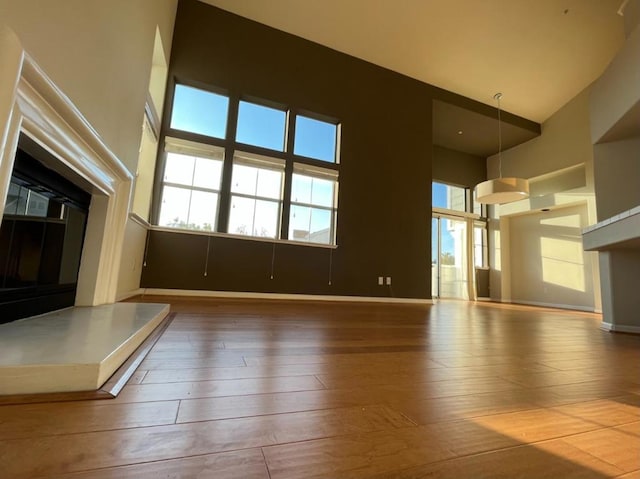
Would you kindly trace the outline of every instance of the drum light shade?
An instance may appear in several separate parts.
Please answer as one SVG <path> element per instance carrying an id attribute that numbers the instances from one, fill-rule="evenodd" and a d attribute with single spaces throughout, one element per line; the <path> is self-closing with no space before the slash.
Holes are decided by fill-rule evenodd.
<path id="1" fill-rule="evenodd" d="M 502 178 L 502 163 L 501 159 L 502 145 L 501 120 L 501 110 L 500 101 L 502 97 L 502 93 L 496 93 L 493 98 L 497 100 L 498 122 L 498 169 L 499 177 L 485 181 L 476 185 L 475 190 L 476 196 L 475 201 L 484 204 L 503 204 L 525 199 L 529 197 L 529 183 L 527 179 L 514 177 Z"/>
<path id="2" fill-rule="evenodd" d="M 487 180 L 476 185 L 476 201 L 485 204 L 502 204 L 529 198 L 529 183 L 527 179 L 511 177 Z"/>

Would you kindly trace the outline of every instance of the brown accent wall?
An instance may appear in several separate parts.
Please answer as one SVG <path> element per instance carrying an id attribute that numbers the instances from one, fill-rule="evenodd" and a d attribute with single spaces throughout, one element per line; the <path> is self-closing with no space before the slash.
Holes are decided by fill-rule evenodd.
<path id="1" fill-rule="evenodd" d="M 486 159 L 480 157 L 434 145 L 433 150 L 433 159 L 432 170 L 433 180 L 464 187 L 473 188 L 479 183 L 487 179 L 486 172 Z"/>
<path id="2" fill-rule="evenodd" d="M 330 249 L 286 244 L 276 244 L 274 278 L 270 279 L 273 243 L 217 237 L 211 237 L 208 276 L 204 273 L 208 236 L 154 231 L 150 233 L 146 262 L 141 287 L 317 294 L 430 298 L 430 240 L 432 156 L 432 98 L 443 95 L 463 106 L 480 104 L 366 62 L 193 0 L 181 0 L 178 8 L 170 67 L 169 104 L 172 82 L 177 80 L 219 88 L 232 94 L 256 97 L 339 119 L 342 129 L 337 232 L 337 246 L 332 255 L 332 284 L 328 285 Z M 392 288 L 377 285 L 377 276 L 392 276 Z M 165 111 L 165 133 L 170 115 Z"/>

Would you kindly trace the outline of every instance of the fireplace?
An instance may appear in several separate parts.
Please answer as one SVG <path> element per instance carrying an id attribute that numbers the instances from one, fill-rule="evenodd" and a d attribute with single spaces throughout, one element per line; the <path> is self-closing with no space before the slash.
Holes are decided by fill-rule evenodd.
<path id="1" fill-rule="evenodd" d="M 24 49 L 19 39 L 9 28 L 0 27 L 0 212 L 7 212 L 1 223 L 2 253 L 6 253 L 16 245 L 9 245 L 11 232 L 22 234 L 24 242 L 17 254 L 19 259 L 27 261 L 21 271 L 6 255 L 0 258 L 5 264 L 1 279 L 0 302 L 10 294 L 9 289 L 21 289 L 21 316 L 36 302 L 29 296 L 37 289 L 52 294 L 58 305 L 93 306 L 115 302 L 119 269 L 133 178 L 132 174 L 113 153 L 72 102 L 50 79 Z M 11 211 L 13 196 L 20 195 L 21 188 L 34 198 L 47 198 L 45 214 L 45 200 L 40 202 L 42 216 L 20 215 L 17 209 Z M 72 234 L 79 251 L 57 246 L 63 258 L 41 250 L 37 267 L 33 256 L 37 242 L 50 249 L 62 235 Z M 48 185 L 37 184 L 33 177 L 42 174 L 47 177 Z M 39 173 L 25 171 L 24 164 L 35 166 Z M 43 261 L 50 262 L 51 269 L 42 269 Z M 0 309 L 0 317 L 4 319 L 4 312 Z M 32 208 L 39 208 L 36 200 Z"/>
<path id="2" fill-rule="evenodd" d="M 50 154 L 22 133 L 19 141 L 0 229 L 0 324 L 74 305 L 79 267 L 91 195 L 57 173 L 45 167 L 38 159 L 45 159 Z"/>

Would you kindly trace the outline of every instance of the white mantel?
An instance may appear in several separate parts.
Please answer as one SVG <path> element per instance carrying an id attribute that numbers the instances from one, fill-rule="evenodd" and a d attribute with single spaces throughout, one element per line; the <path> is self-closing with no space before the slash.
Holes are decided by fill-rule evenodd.
<path id="1" fill-rule="evenodd" d="M 52 154 L 56 161 L 47 166 L 88 190 L 92 195 L 78 280 L 76 306 L 91 306 L 115 302 L 119 267 L 132 187 L 133 176 L 109 148 L 72 102 L 46 75 L 24 49 L 15 33 L 7 26 L 0 26 L 0 212 L 4 209 L 20 132 L 27 135 Z"/>

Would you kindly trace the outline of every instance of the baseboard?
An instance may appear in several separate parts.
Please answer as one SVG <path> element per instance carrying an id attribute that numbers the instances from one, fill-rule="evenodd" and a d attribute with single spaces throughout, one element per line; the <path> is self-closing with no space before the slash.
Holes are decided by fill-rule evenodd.
<path id="1" fill-rule="evenodd" d="M 290 300 L 313 301 L 342 302 L 388 303 L 411 304 L 429 305 L 434 303 L 432 299 L 385 297 L 340 296 L 326 295 L 293 294 L 271 293 L 243 292 L 194 290 L 147 288 L 136 294 L 147 295 L 170 296 L 203 297 L 220 298 L 255 299 Z"/>
<path id="2" fill-rule="evenodd" d="M 606 331 L 611 332 L 618 332 L 625 333 L 640 334 L 640 326 L 635 326 L 617 325 L 610 323 L 602 322 L 600 328 Z"/>
<path id="3" fill-rule="evenodd" d="M 119 302 L 135 296 L 144 294 L 145 289 L 139 288 L 138 289 L 123 293 L 118 294 L 116 297 L 116 302 Z"/>
<path id="4" fill-rule="evenodd" d="M 530 301 L 514 300 L 510 300 L 508 301 L 503 301 L 504 303 L 528 305 L 533 306 L 549 308 L 558 309 L 563 309 L 579 311 L 587 312 L 592 313 L 599 313 L 595 308 L 576 305 L 550 303 Z"/>

